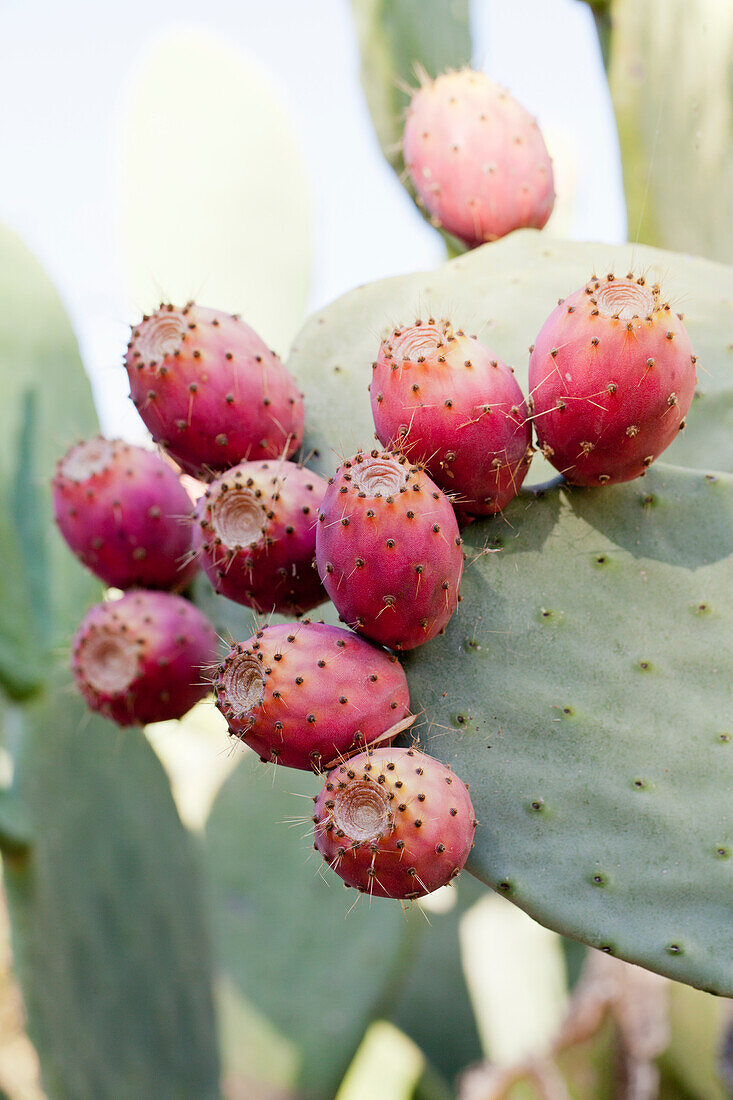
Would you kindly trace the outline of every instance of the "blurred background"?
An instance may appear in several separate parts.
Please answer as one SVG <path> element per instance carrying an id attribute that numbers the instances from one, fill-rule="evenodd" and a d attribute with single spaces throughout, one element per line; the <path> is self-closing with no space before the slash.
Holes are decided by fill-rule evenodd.
<path id="1" fill-rule="evenodd" d="M 427 226 L 381 154 L 360 82 L 359 45 L 349 4 L 343 0 L 208 3 L 133 0 L 122 7 L 76 1 L 69 6 L 6 4 L 3 16 L 5 59 L 0 82 L 5 102 L 12 105 L 0 121 L 3 148 L 13 151 L 0 181 L 0 213 L 34 250 L 59 288 L 79 338 L 104 430 L 142 440 L 144 429 L 126 400 L 127 382 L 119 366 L 131 317 L 153 298 L 182 296 L 238 307 L 282 354 L 306 315 L 359 283 L 434 266 L 445 255 L 441 239 Z M 537 116 L 555 162 L 559 200 L 551 231 L 578 239 L 617 242 L 626 240 L 626 214 L 614 114 L 592 13 L 579 0 L 516 0 L 511 5 L 480 0 L 470 6 L 472 61 L 506 86 Z"/>
<path id="2" fill-rule="evenodd" d="M 446 242 L 423 218 L 381 149 L 360 75 L 370 20 L 388 30 L 398 1 L 259 0 L 129 0 L 123 5 L 5 1 L 2 7 L 0 220 L 24 241 L 54 283 L 77 338 L 103 432 L 141 443 L 148 437 L 130 402 L 122 357 L 131 321 L 162 298 L 237 310 L 284 357 L 307 315 L 360 283 L 437 266 L 446 258 Z M 204 946 L 189 942 L 206 974 L 212 950 L 222 1093 L 229 1099 L 295 1097 L 381 1100 L 516 1097 L 666 1097 L 670 1100 L 722 1100 L 728 1094 L 718 1058 L 727 1018 L 724 1003 L 656 976 L 614 970 L 613 959 L 587 964 L 585 948 L 560 938 L 468 878 L 403 914 L 333 903 L 308 853 L 308 783 L 298 777 L 272 784 L 264 768 L 230 752 L 218 714 L 203 703 L 184 721 L 149 729 L 148 736 L 168 776 L 186 835 L 181 877 L 203 861 L 208 868 Z M 558 199 L 547 234 L 613 245 L 630 239 L 730 261 L 733 16 L 729 0 L 476 0 L 429 2 L 423 11 L 438 38 L 445 18 L 464 27 L 465 60 L 503 84 L 537 117 L 554 161 Z M 15 1100 L 147 1097 L 152 1072 L 107 1077 L 94 1060 L 103 1040 L 71 1029 L 55 1037 L 42 1010 L 44 972 L 26 986 L 26 1008 L 17 985 L 6 908 L 0 904 L 0 1094 Z M 161 1079 L 159 1097 L 208 1097 L 217 1055 L 201 1050 L 197 1078 L 175 1077 L 176 1039 L 172 1024 Z M 279 823 L 272 849 L 257 851 L 247 882 L 266 895 L 265 917 L 252 926 L 238 862 L 245 837 L 261 850 L 263 815 Z M 586 998 L 573 1036 L 560 1032 L 570 993 L 585 962 Z M 15 707 L 3 708 L 2 780 L 12 778 Z M 159 987 L 184 980 L 170 944 L 166 955 L 149 966 Z M 44 1017 L 33 1035 L 51 1049 L 44 1081 L 25 1027 L 27 1011 Z M 161 1050 L 152 1037 L 140 1039 L 135 1057 L 155 1068 Z M 61 421 L 46 445 L 58 455 L 74 440 Z M 340 939 L 357 971 L 341 975 L 333 947 Z M 178 823 L 159 825 L 140 810 L 151 844 Z M 620 1063 L 627 1078 L 652 1083 L 616 1092 Z M 146 907 L 148 866 L 139 873 L 137 904 Z M 49 990 L 65 965 L 48 953 Z M 196 1005 L 186 1004 L 179 1034 L 190 1033 Z M 399 65 L 387 81 L 391 93 L 404 87 Z M 613 1022 L 608 1032 L 600 1030 L 593 1012 Z M 538 1071 L 533 1058 L 557 1050 Z M 632 1015 L 639 1003 L 648 1009 L 641 1024 Z M 69 793 L 70 804 L 86 796 L 87 787 Z M 135 1005 L 122 1012 L 134 1031 Z M 73 970 L 73 930 L 65 956 Z M 485 1063 L 455 1085 L 460 1071 Z M 142 779 L 134 798 L 148 798 Z"/>

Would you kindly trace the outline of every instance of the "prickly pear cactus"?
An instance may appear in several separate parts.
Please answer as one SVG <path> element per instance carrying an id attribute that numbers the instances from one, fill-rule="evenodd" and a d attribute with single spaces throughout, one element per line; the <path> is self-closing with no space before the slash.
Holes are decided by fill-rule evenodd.
<path id="1" fill-rule="evenodd" d="M 733 619 L 733 479 L 719 470 L 733 468 L 733 447 L 724 432 L 733 407 L 733 372 L 728 362 L 733 292 L 732 271 L 718 265 L 649 249 L 550 242 L 530 230 L 470 253 L 432 273 L 388 280 L 353 292 L 313 318 L 297 341 L 290 365 L 306 389 L 314 445 L 323 469 L 333 466 L 336 455 L 370 443 L 372 432 L 366 388 L 381 326 L 444 313 L 489 344 L 503 360 L 514 364 L 525 389 L 527 348 L 558 298 L 580 285 L 596 267 L 664 276 L 664 290 L 674 304 L 684 298 L 685 322 L 698 355 L 703 395 L 692 406 L 688 438 L 677 440 L 666 456 L 696 469 L 654 465 L 645 479 L 608 489 L 526 491 L 500 516 L 467 527 L 463 602 L 443 636 L 405 659 L 414 704 L 425 709 L 422 744 L 469 781 L 479 823 L 470 870 L 552 928 L 647 967 L 724 995 L 733 995 L 733 934 L 728 916 L 733 879 L 733 834 L 726 808 L 733 775 L 730 626 Z"/>

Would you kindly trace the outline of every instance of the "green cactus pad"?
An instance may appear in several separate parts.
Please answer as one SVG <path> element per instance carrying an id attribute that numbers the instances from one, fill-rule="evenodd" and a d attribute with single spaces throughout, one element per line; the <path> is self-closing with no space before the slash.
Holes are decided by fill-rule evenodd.
<path id="1" fill-rule="evenodd" d="M 414 706 L 425 708 L 424 747 L 447 762 L 469 782 L 480 827 L 469 869 L 550 927 L 653 970 L 727 996 L 733 995 L 733 927 L 729 918 L 733 884 L 733 822 L 729 810 L 733 770 L 732 653 L 729 633 L 733 618 L 733 478 L 659 465 L 643 480 L 600 491 L 558 489 L 520 496 L 502 517 L 473 525 L 464 532 L 468 564 L 462 588 L 464 600 L 444 637 L 405 658 Z"/>
<path id="2" fill-rule="evenodd" d="M 450 5 L 443 0 L 351 0 L 361 55 L 361 80 L 374 127 L 384 155 L 415 201 L 416 194 L 405 168 L 402 152 L 402 139 L 405 115 L 411 98 L 411 90 L 418 87 L 423 73 L 433 78 L 448 70 L 461 68 L 470 64 L 472 51 L 468 0 L 451 0 Z M 464 243 L 441 229 L 449 255 L 461 254 L 465 249 Z M 422 204 L 418 205 L 424 217 L 430 219 Z"/>
<path id="3" fill-rule="evenodd" d="M 378 904 L 347 888 L 312 849 L 312 797 L 320 788 L 320 781 L 306 773 L 266 766 L 248 751 L 214 803 L 206 831 L 206 859 L 214 908 L 218 967 L 223 975 L 265 1016 L 273 1029 L 297 1050 L 291 1085 L 301 1097 L 313 1098 L 333 1095 L 389 983 L 397 980 L 396 961 L 411 928 L 398 904 Z M 238 1036 L 239 1048 L 247 1044 L 247 1034 Z"/>
<path id="4" fill-rule="evenodd" d="M 412 946 L 414 954 L 404 982 L 391 1000 L 386 1013 L 388 1019 L 408 1035 L 431 1060 L 434 1067 L 450 1082 L 467 1066 L 480 1060 L 483 1054 L 476 1021 L 464 975 L 459 938 L 459 926 L 464 913 L 480 898 L 489 892 L 472 877 L 463 873 L 450 887 L 453 893 L 451 909 L 437 911 L 427 908 L 428 923 L 423 920 L 416 926 L 417 935 Z"/>
<path id="5" fill-rule="evenodd" d="M 31 607 L 31 582 L 25 554 L 16 526 L 13 522 L 7 495 L 0 489 L 0 545 L 2 556 L 2 568 L 0 576 L 0 686 L 7 695 L 16 699 L 22 699 L 32 695 L 39 687 L 43 678 L 43 667 L 38 634 L 40 626 L 29 611 Z"/>
<path id="6" fill-rule="evenodd" d="M 733 431 L 725 438 L 720 407 L 733 411 L 733 369 L 728 344 L 733 326 L 733 282 L 730 268 L 642 247 L 570 244 L 526 230 L 453 261 L 435 272 L 393 279 L 356 290 L 313 318 L 298 339 L 290 362 L 306 391 L 314 459 L 325 472 L 342 456 L 371 443 L 372 425 L 366 389 L 380 331 L 433 313 L 475 332 L 513 365 L 526 387 L 527 347 L 559 296 L 580 285 L 594 269 L 657 273 L 673 303 L 683 301 L 705 393 L 690 410 L 688 437 L 677 441 L 664 456 L 704 468 L 684 471 L 657 464 L 644 479 L 598 492 L 562 489 L 518 497 L 503 516 L 466 528 L 468 564 L 461 605 L 444 636 L 406 658 L 414 705 L 425 709 L 424 745 L 470 781 L 480 825 L 470 869 L 553 929 L 689 983 L 733 996 L 733 938 L 729 907 L 733 891 L 733 831 L 728 807 L 733 776 L 733 715 L 731 711 L 733 592 L 733 482 L 708 470 L 733 467 Z M 549 472 L 538 463 L 535 480 Z"/>
<path id="7" fill-rule="evenodd" d="M 0 474 L 9 494 L 7 517 L 13 523 L 26 574 L 22 583 L 24 611 L 21 619 L 13 611 L 11 623 L 6 622 L 9 610 L 21 597 L 2 603 L 0 635 L 7 631 L 23 632 L 39 652 L 65 643 L 85 607 L 100 590 L 99 585 L 75 559 L 53 525 L 48 487 L 56 461 L 73 442 L 98 430 L 89 383 L 82 366 L 76 340 L 57 293 L 38 262 L 14 234 L 0 226 L 0 375 L 3 397 L 0 406 Z"/>
<path id="8" fill-rule="evenodd" d="M 351 0 L 358 36 L 361 55 L 361 79 L 375 129 L 385 156 L 398 173 L 403 167 L 401 144 L 405 112 L 410 100 L 409 88 L 418 88 L 420 70 L 434 78 L 447 69 L 457 69 L 470 63 L 471 53 L 468 0 L 453 0 L 449 5 L 443 0 Z"/>
<path id="9" fill-rule="evenodd" d="M 90 716 L 66 687 L 49 695 L 43 707 L 27 708 L 16 785 L 28 815 L 32 842 L 29 850 L 4 848 L 4 876 L 10 910 L 15 966 L 21 982 L 30 1033 L 39 1054 L 46 1091 L 57 1100 L 118 1100 L 129 1097 L 155 1097 L 159 1100 L 212 1100 L 219 1095 L 208 947 L 199 874 L 190 839 L 177 816 L 164 771 L 140 730 L 123 731 L 99 718 Z"/>
<path id="10" fill-rule="evenodd" d="M 296 122 L 272 75 L 250 52 L 204 26 L 172 27 L 159 35 L 137 65 L 124 106 L 120 196 L 121 241 L 127 295 L 134 311 L 155 309 L 162 297 L 179 304 L 191 298 L 226 311 L 239 312 L 278 353 L 285 354 L 306 313 L 313 254 L 313 209 L 310 179 Z M 184 169 L 180 150 L 189 149 Z"/>
<path id="11" fill-rule="evenodd" d="M 628 211 L 629 234 L 643 241 L 729 261 L 733 252 L 733 113 L 731 106 L 731 75 L 733 71 L 733 5 L 700 0 L 613 0 L 608 75 L 618 126 Z"/>
<path id="12" fill-rule="evenodd" d="M 355 289 L 312 317 L 296 339 L 288 363 L 305 389 L 308 416 L 305 453 L 315 447 L 314 467 L 331 473 L 341 456 L 372 445 L 374 431 L 367 389 L 380 338 L 397 324 L 412 324 L 417 317 L 445 316 L 484 342 L 515 369 L 521 387 L 527 392 L 528 348 L 559 298 L 580 287 L 592 273 L 635 271 L 661 283 L 663 294 L 683 316 L 698 358 L 698 394 L 689 413 L 687 428 L 665 454 L 665 460 L 698 468 L 733 471 L 733 268 L 644 246 L 559 241 L 535 230 L 522 230 L 466 254 L 433 271 L 388 279 Z M 544 481 L 553 471 L 539 454 L 534 457 L 528 482 Z"/>

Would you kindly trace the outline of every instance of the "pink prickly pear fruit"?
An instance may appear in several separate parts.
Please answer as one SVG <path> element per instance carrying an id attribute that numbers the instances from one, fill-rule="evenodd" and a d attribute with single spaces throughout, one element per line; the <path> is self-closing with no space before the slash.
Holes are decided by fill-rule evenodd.
<path id="1" fill-rule="evenodd" d="M 287 369 L 251 328 L 238 317 L 190 303 L 181 309 L 166 305 L 134 326 L 125 359 L 133 402 L 156 441 L 189 473 L 209 480 L 212 471 L 222 471 L 242 461 L 291 456 L 302 442 L 304 411 L 302 397 Z"/>
<path id="2" fill-rule="evenodd" d="M 106 584 L 123 589 L 140 586 L 167 589 L 185 586 L 199 568 L 192 555 L 192 533 L 188 518 L 192 503 L 173 469 L 155 453 L 123 442 L 97 436 L 71 448 L 58 463 L 52 485 L 53 506 L 58 527 L 73 553 Z"/>
<path id="3" fill-rule="evenodd" d="M 394 330 L 382 343 L 373 370 L 370 392 L 375 427 L 380 441 L 386 446 L 399 446 L 415 461 L 422 462 L 438 485 L 459 503 L 462 512 L 472 516 L 497 513 L 518 493 L 532 460 L 531 426 L 522 392 L 511 370 L 479 341 L 453 328 L 449 321 L 430 321 Z"/>
<path id="4" fill-rule="evenodd" d="M 315 847 L 334 871 L 349 885 L 373 896 L 407 899 L 423 896 L 450 882 L 463 868 L 473 843 L 477 823 L 467 786 L 441 762 L 416 750 L 391 747 L 367 751 L 335 766 L 315 802 Z"/>
<path id="5" fill-rule="evenodd" d="M 442 227 L 472 247 L 496 239 L 522 227 L 543 228 L 553 210 L 554 190 L 552 163 L 536 121 L 517 100 L 481 72 L 464 69 L 425 83 L 414 95 L 409 106 L 403 138 L 403 157 L 421 204 L 426 208 L 435 226 Z"/>
<path id="6" fill-rule="evenodd" d="M 82 621 L 72 643 L 72 667 L 76 683 L 90 708 L 122 726 L 148 723 L 179 718 L 208 692 L 204 669 L 210 668 L 217 656 L 217 637 L 213 626 L 193 604 L 172 593 L 134 590 L 117 600 L 93 605 Z"/>
<path id="7" fill-rule="evenodd" d="M 288 461 L 243 463 L 227 471 L 212 482 L 198 502 L 195 515 L 194 543 L 204 569 L 217 593 L 262 613 L 275 611 L 298 615 L 325 601 L 326 596 L 314 565 L 317 513 L 328 483 L 313 472 Z"/>
<path id="8" fill-rule="evenodd" d="M 264 760 L 295 768 L 319 770 L 356 749 L 363 749 L 409 713 L 409 693 L 405 674 L 396 657 L 342 628 L 308 621 L 265 627 L 244 643 L 233 645 L 214 677 L 216 704 L 227 720 L 230 732 L 250 746 Z"/>
<path id="9" fill-rule="evenodd" d="M 684 426 L 696 385 L 695 357 L 681 318 L 662 300 L 659 286 L 647 287 L 643 278 L 596 277 L 558 304 L 544 324 L 530 353 L 529 380 L 539 445 L 550 462 L 573 484 L 591 486 L 622 482 L 641 476 Z"/>
<path id="10" fill-rule="evenodd" d="M 341 465 L 326 491 L 318 517 L 316 556 L 320 576 L 343 621 L 371 639 L 392 649 L 407 650 L 419 646 L 442 631 L 457 606 L 463 563 L 462 541 L 450 501 L 421 468 L 410 463 L 404 454 L 373 451 L 369 454 L 359 453 Z"/>

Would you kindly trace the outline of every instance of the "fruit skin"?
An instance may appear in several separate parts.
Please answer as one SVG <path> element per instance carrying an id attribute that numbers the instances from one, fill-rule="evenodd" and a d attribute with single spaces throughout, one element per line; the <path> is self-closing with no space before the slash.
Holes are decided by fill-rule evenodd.
<path id="1" fill-rule="evenodd" d="M 314 565 L 317 513 L 328 483 L 311 471 L 287 461 L 245 462 L 227 471 L 211 483 L 196 505 L 194 543 L 204 570 L 218 593 L 263 613 L 274 611 L 298 615 L 325 601 L 326 596 Z"/>
<path id="2" fill-rule="evenodd" d="M 405 674 L 396 657 L 342 628 L 308 621 L 266 627 L 244 642 L 232 646 L 213 679 L 217 706 L 227 720 L 231 733 L 249 745 L 263 760 L 305 770 L 319 770 L 341 756 L 370 743 L 409 713 L 409 692 Z"/>
<path id="3" fill-rule="evenodd" d="M 552 163 L 535 119 L 504 89 L 492 82 L 481 72 L 465 69 L 440 75 L 436 80 L 425 83 L 413 96 L 408 111 L 403 138 L 403 157 L 420 201 L 431 215 L 432 222 L 472 246 L 496 239 L 520 227 L 543 228 L 553 210 L 554 198 Z"/>
<path id="4" fill-rule="evenodd" d="M 52 483 L 52 495 L 55 518 L 60 531 L 73 553 L 105 584 L 123 589 L 144 587 L 168 589 L 185 586 L 197 571 L 199 565 L 192 558 L 192 532 L 188 518 L 192 503 L 173 468 L 155 453 L 119 440 L 109 440 L 96 436 L 71 448 L 58 463 Z"/>
<path id="5" fill-rule="evenodd" d="M 458 605 L 463 556 L 457 522 L 449 500 L 421 468 L 410 464 L 404 455 L 374 450 L 369 456 L 360 452 L 341 466 L 330 482 L 319 511 L 316 541 L 316 557 L 320 576 L 343 621 L 371 639 L 393 649 L 408 651 L 440 633 Z"/>
<path id="6" fill-rule="evenodd" d="M 448 320 L 430 321 L 396 329 L 381 344 L 370 387 L 372 409 L 377 435 L 384 446 L 399 445 L 413 461 L 422 462 L 443 491 L 454 493 L 462 512 L 472 516 L 497 513 L 517 494 L 532 461 L 531 426 L 524 397 L 512 371 L 478 340 L 454 329 Z"/>
<path id="7" fill-rule="evenodd" d="M 134 326 L 125 359 L 132 400 L 156 441 L 189 473 L 205 479 L 240 462 L 292 455 L 301 444 L 304 419 L 303 399 L 286 367 L 240 317 L 189 303 L 181 309 L 166 304 Z"/>
<path id="8" fill-rule="evenodd" d="M 408 899 L 425 895 L 448 883 L 463 868 L 473 843 L 476 821 L 467 786 L 445 765 L 415 749 L 389 747 L 359 754 L 333 768 L 315 802 L 315 848 L 347 884 L 374 896 Z"/>
<path id="9" fill-rule="evenodd" d="M 170 593 L 134 589 L 118 600 L 93 605 L 81 622 L 72 642 L 72 668 L 76 682 L 89 707 L 122 726 L 155 722 L 182 717 L 209 690 L 202 670 L 214 662 L 217 654 L 217 637 L 213 626 L 195 606 L 181 597 Z"/>
<path id="10" fill-rule="evenodd" d="M 643 278 L 609 276 L 594 278 L 558 304 L 544 324 L 530 353 L 529 376 L 538 441 L 546 457 L 571 484 L 590 486 L 622 482 L 641 476 L 684 426 L 696 385 L 695 357 L 681 318 L 662 300 L 659 286 L 647 287 Z"/>

